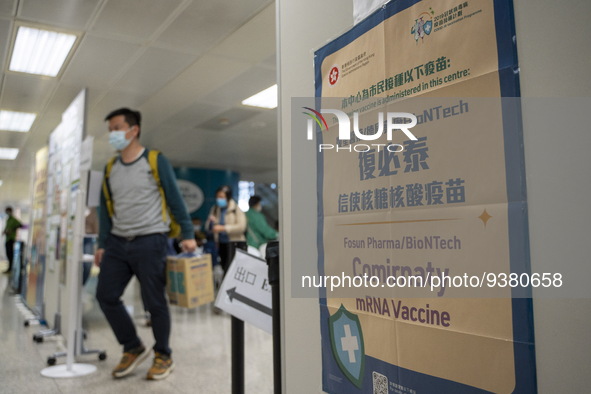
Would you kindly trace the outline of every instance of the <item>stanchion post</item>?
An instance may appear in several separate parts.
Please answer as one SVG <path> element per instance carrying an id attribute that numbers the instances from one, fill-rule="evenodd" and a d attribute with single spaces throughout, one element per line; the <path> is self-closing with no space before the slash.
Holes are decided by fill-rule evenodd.
<path id="1" fill-rule="evenodd" d="M 232 357 L 232 394 L 244 394 L 244 384 L 245 380 L 244 373 L 244 322 L 233 316 L 231 318 L 231 335 Z"/>
<path id="2" fill-rule="evenodd" d="M 244 361 L 244 351 L 245 347 L 244 338 L 244 322 L 233 316 L 231 318 L 231 335 L 232 357 L 231 365 L 232 375 L 232 394 L 244 394 L 245 388 Z M 234 257 L 236 248 L 246 250 L 246 242 L 236 242 L 230 244 L 229 260 L 232 261 Z"/>
<path id="3" fill-rule="evenodd" d="M 281 339 L 280 316 L 280 280 L 279 245 L 279 241 L 270 241 L 267 245 L 265 257 L 268 265 L 268 277 L 272 292 L 272 309 L 273 313 L 272 317 L 273 347 L 274 393 L 275 394 L 280 394 L 282 390 L 281 371 Z"/>

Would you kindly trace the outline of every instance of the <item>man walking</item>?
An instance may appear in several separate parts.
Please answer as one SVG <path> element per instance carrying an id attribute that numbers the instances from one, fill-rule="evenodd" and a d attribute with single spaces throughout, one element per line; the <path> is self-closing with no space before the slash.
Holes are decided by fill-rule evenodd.
<path id="1" fill-rule="evenodd" d="M 95 255 L 95 264 L 100 266 L 96 297 L 118 341 L 123 347 L 123 357 L 111 374 L 116 378 L 121 378 L 131 373 L 150 353 L 137 334 L 135 326 L 120 298 L 133 275 L 139 279 L 144 306 L 150 312 L 154 339 L 154 362 L 147 375 L 147 379 L 165 379 L 174 368 L 169 341 L 171 323 L 169 310 L 165 294 L 166 273 L 167 236 L 174 220 L 180 225 L 182 239 L 181 248 L 188 253 L 196 249 L 192 224 L 179 191 L 171 165 L 163 155 L 154 151 L 150 152 L 139 143 L 141 129 L 141 113 L 126 108 L 121 108 L 110 113 L 105 119 L 108 123 L 110 144 L 120 153 L 106 165 L 100 207 L 98 248 Z"/>
<path id="2" fill-rule="evenodd" d="M 5 247 L 7 259 L 9 264 L 7 269 L 4 273 L 8 274 L 12 271 L 14 252 L 14 244 L 16 240 L 17 230 L 22 227 L 22 223 L 13 216 L 13 208 L 9 206 L 5 208 L 5 212 L 8 216 L 6 222 L 5 228 L 3 232 L 5 236 Z"/>

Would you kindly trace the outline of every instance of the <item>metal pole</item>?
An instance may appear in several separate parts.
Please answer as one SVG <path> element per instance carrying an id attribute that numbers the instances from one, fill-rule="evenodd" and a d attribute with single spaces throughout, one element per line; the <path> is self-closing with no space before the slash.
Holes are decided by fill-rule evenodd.
<path id="1" fill-rule="evenodd" d="M 244 392 L 244 322 L 233 316 L 231 318 L 231 334 L 232 356 L 232 394 L 243 394 Z"/>
<path id="2" fill-rule="evenodd" d="M 244 394 L 245 385 L 244 364 L 244 350 L 245 346 L 244 339 L 244 322 L 233 316 L 231 318 L 231 328 L 232 364 L 232 394 Z M 243 243 L 231 243 L 229 257 L 230 261 L 234 260 L 235 248 L 246 249 L 246 244 L 242 242 Z"/>
<path id="3" fill-rule="evenodd" d="M 273 313 L 272 320 L 273 342 L 273 360 L 274 382 L 274 394 L 281 394 L 282 390 L 281 357 L 281 339 L 280 316 L 280 289 L 279 285 L 280 281 L 279 268 L 279 241 L 271 241 L 267 244 L 266 253 L 266 258 L 268 266 L 268 273 L 269 283 L 272 289 L 272 309 Z"/>

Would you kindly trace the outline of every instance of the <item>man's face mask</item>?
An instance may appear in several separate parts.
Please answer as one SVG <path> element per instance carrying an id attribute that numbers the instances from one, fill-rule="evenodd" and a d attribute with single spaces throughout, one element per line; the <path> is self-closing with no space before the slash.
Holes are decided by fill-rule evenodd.
<path id="1" fill-rule="evenodd" d="M 131 140 L 126 139 L 125 135 L 128 132 L 119 130 L 114 130 L 109 133 L 109 142 L 113 148 L 119 151 L 123 150 L 130 144 Z"/>

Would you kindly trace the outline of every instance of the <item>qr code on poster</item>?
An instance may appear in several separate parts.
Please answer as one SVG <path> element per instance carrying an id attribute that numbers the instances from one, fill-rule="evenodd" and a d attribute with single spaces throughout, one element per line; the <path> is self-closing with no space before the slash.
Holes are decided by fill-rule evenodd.
<path id="1" fill-rule="evenodd" d="M 384 375 L 381 374 L 374 371 L 373 370 L 372 376 L 373 374 L 373 394 L 388 394 L 388 378 Z"/>

